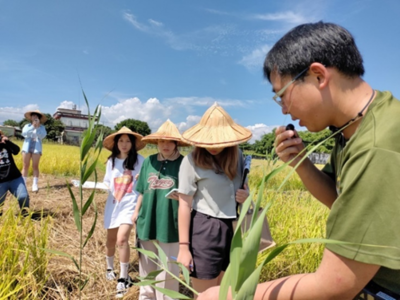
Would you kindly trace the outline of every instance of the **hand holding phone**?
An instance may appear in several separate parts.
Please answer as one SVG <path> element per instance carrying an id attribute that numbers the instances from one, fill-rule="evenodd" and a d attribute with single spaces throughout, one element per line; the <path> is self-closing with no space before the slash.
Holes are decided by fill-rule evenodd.
<path id="1" fill-rule="evenodd" d="M 179 195 L 178 190 L 179 189 L 176 188 L 172 189 L 169 193 L 165 195 L 166 198 L 175 200 L 179 200 Z"/>

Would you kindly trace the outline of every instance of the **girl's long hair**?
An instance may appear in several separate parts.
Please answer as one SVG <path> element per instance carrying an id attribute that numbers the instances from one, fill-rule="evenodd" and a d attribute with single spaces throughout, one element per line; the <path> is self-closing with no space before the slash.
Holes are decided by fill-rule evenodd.
<path id="1" fill-rule="evenodd" d="M 134 170 L 134 166 L 137 164 L 138 156 L 136 148 L 136 139 L 135 135 L 127 134 L 131 142 L 132 146 L 130 150 L 126 159 L 124 160 L 123 165 L 124 168 L 130 170 Z M 114 143 L 111 155 L 107 158 L 110 159 L 111 157 L 112 163 L 112 168 L 114 168 L 115 163 L 115 159 L 120 153 L 119 149 L 118 148 L 118 142 L 119 138 L 124 134 L 119 134 L 114 137 Z"/>
<path id="2" fill-rule="evenodd" d="M 239 156 L 239 150 L 238 146 L 226 147 L 222 152 L 215 156 L 211 154 L 204 148 L 195 147 L 192 153 L 195 165 L 204 169 L 211 169 L 218 173 L 225 173 L 231 181 L 237 175 L 237 168 Z"/>

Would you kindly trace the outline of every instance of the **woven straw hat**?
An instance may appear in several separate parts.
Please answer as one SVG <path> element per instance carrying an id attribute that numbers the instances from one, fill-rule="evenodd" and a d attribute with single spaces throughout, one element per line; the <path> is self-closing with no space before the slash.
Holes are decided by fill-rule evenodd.
<path id="1" fill-rule="evenodd" d="M 24 115 L 24 116 L 26 119 L 31 121 L 32 119 L 31 114 L 33 113 L 37 114 L 41 116 L 40 119 L 40 123 L 44 124 L 47 120 L 47 118 L 43 113 L 38 110 L 34 110 L 30 111 L 27 111 Z"/>
<path id="2" fill-rule="evenodd" d="M 178 129 L 174 123 L 173 123 L 168 119 L 167 121 L 162 124 L 156 132 L 146 136 L 141 140 L 146 143 L 157 144 L 159 140 L 166 140 L 175 141 L 179 144 L 177 145 L 185 147 L 190 145 L 189 144 L 183 141 L 180 133 Z"/>
<path id="3" fill-rule="evenodd" d="M 222 107 L 215 103 L 205 113 L 198 124 L 185 131 L 182 135 L 183 140 L 196 147 L 209 148 L 217 148 L 234 146 L 247 141 L 253 136 L 250 130 L 241 126 L 233 121 L 233 120 L 229 115 Z"/>
<path id="4" fill-rule="evenodd" d="M 119 131 L 109 135 L 105 138 L 103 142 L 103 146 L 107 149 L 111 151 L 114 145 L 114 137 L 117 135 L 127 134 L 128 135 L 132 135 L 136 137 L 136 150 L 138 151 L 142 149 L 146 146 L 142 141 L 143 136 L 137 133 L 132 131 L 128 128 L 124 126 L 119 130 Z"/>

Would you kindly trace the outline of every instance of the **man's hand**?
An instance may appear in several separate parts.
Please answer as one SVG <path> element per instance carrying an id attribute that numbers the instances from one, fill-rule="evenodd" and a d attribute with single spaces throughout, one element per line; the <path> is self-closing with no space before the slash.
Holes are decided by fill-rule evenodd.
<path id="1" fill-rule="evenodd" d="M 294 130 L 286 130 L 285 126 L 281 126 L 276 129 L 275 134 L 275 147 L 276 145 L 275 151 L 281 160 L 286 163 L 294 159 L 290 164 L 293 168 L 301 159 L 305 155 L 304 151 L 300 156 L 296 157 L 305 148 L 301 138 L 299 138 L 297 132 Z"/>

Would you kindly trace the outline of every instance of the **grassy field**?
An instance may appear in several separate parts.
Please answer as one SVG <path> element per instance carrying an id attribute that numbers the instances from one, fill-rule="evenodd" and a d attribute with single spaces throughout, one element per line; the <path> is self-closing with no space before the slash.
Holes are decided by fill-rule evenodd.
<path id="1" fill-rule="evenodd" d="M 31 195 L 31 208 L 37 213 L 43 212 L 44 217 L 37 221 L 27 221 L 28 219 L 18 216 L 18 210 L 15 206 L 16 202 L 9 196 L 6 201 L 4 211 L 12 211 L 0 218 L 0 251 L 9 255 L 2 255 L 0 299 L 77 299 L 77 270 L 70 259 L 61 255 L 56 255 L 53 251 L 60 251 L 76 257 L 79 249 L 77 238 L 78 234 L 73 221 L 71 200 L 68 193 L 66 182 L 77 177 L 79 170 L 79 147 L 53 144 L 44 144 L 40 167 L 41 173 L 39 184 L 39 192 Z M 274 240 L 278 245 L 287 242 L 302 238 L 325 237 L 325 224 L 328 213 L 328 209 L 321 205 L 307 192 L 296 174 L 291 175 L 281 190 L 276 190 L 291 170 L 288 168 L 269 181 L 263 193 L 263 204 L 273 200 L 273 204 L 268 213 L 268 219 Z M 104 257 L 106 232 L 102 225 L 103 214 L 107 193 L 99 191 L 95 198 L 99 211 L 99 217 L 95 232 L 85 249 L 84 258 L 84 272 L 90 279 L 82 294 L 82 299 L 114 299 L 115 283 L 104 280 L 105 261 Z M 261 281 L 268 280 L 296 273 L 313 272 L 320 263 L 323 246 L 316 244 L 304 244 L 289 247 L 263 269 Z M 253 160 L 249 180 L 250 189 L 256 191 L 263 175 L 270 171 L 272 167 L 264 160 Z M 103 179 L 105 162 L 110 152 L 103 149 L 98 167 L 99 179 Z M 137 254 L 132 250 L 130 274 L 133 278 L 138 274 Z M 90 211 L 85 218 L 84 227 L 86 232 L 95 215 Z M 138 299 L 138 290 L 134 286 L 124 299 Z M 146 157 L 157 150 L 144 148 L 140 153 Z M 22 155 L 17 155 L 15 159 L 18 166 L 22 167 Z M 32 248 L 39 249 L 53 249 L 52 253 L 42 250 L 33 252 Z M 22 254 L 13 260 L 15 252 Z M 131 246 L 135 235 L 132 233 Z M 84 196 L 88 196 L 89 191 L 85 191 Z M 10 267 L 14 275 L 10 276 Z M 28 188 L 31 182 L 29 177 Z M 38 241 L 32 244 L 32 240 Z"/>

